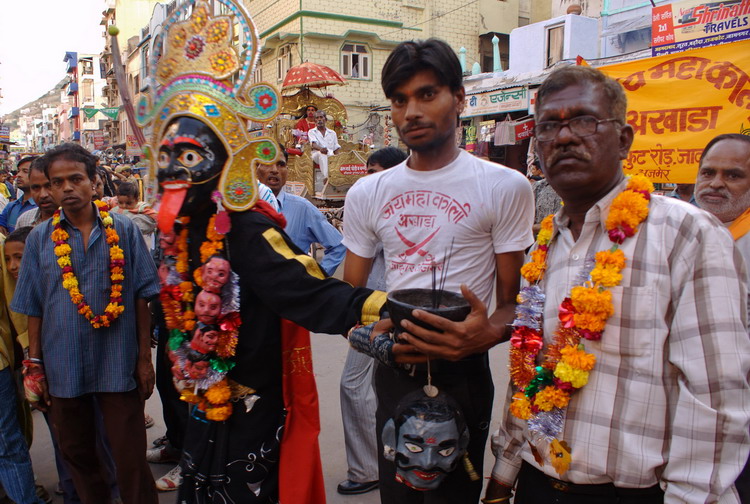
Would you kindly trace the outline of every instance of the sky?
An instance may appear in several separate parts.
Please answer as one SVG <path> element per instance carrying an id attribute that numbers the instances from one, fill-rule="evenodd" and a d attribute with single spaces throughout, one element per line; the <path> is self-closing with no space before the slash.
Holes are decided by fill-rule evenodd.
<path id="1" fill-rule="evenodd" d="M 105 0 L 0 0 L 0 87 L 3 97 L 0 101 L 0 116 L 9 113 L 46 93 L 65 76 L 65 64 L 63 60 L 66 51 L 75 51 L 79 53 L 100 53 L 104 46 L 103 27 L 99 24 L 102 18 L 101 13 L 106 8 Z"/>

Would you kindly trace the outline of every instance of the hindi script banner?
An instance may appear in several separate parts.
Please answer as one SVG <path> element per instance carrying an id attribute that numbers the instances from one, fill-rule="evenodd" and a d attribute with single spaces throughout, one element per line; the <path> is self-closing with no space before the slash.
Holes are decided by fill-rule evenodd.
<path id="1" fill-rule="evenodd" d="M 602 71 L 616 79 L 624 86 L 628 99 L 627 121 L 635 130 L 635 139 L 628 159 L 622 162 L 626 174 L 644 174 L 654 182 L 665 183 L 694 183 L 702 149 L 714 136 L 724 133 L 739 133 L 750 134 L 750 40 L 601 67 Z"/>
<path id="2" fill-rule="evenodd" d="M 721 2 L 712 2 L 708 0 L 684 0 L 665 5 L 652 8 L 652 55 L 656 56 L 743 40 L 750 38 L 750 0 L 725 0 Z"/>

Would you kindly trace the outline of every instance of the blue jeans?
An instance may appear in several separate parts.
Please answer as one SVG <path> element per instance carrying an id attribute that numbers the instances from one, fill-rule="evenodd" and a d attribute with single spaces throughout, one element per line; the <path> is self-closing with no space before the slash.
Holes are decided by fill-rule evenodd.
<path id="1" fill-rule="evenodd" d="M 18 504 L 43 504 L 41 500 L 36 496 L 34 479 L 29 451 L 18 422 L 16 410 L 16 386 L 11 369 L 6 367 L 0 371 L 0 482 L 10 498 Z"/>

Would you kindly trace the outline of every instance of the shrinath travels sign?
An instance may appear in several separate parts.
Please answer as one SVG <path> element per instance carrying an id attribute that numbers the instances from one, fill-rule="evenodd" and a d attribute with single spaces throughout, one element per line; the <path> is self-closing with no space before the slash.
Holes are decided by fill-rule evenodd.
<path id="1" fill-rule="evenodd" d="M 703 0 L 686 0 L 652 8 L 652 55 L 656 56 L 743 40 L 750 39 L 750 0 L 731 0 L 710 2 Z"/>

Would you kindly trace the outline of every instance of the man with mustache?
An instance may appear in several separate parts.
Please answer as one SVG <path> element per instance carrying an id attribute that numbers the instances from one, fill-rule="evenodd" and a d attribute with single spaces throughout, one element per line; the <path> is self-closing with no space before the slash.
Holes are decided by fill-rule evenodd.
<path id="1" fill-rule="evenodd" d="M 695 200 L 700 207 L 716 216 L 729 230 L 747 266 L 750 262 L 750 198 L 750 137 L 742 134 L 722 134 L 712 139 L 707 145 L 702 154 L 695 189 Z M 736 483 L 742 502 L 750 502 L 750 463 L 747 463 Z"/>
<path id="2" fill-rule="evenodd" d="M 701 159 L 695 189 L 695 198 L 699 206 L 717 217 L 730 231 L 747 264 L 750 264 L 750 202 L 750 136 L 739 134 L 722 134 L 711 140 L 704 149 Z"/>
<path id="3" fill-rule="evenodd" d="M 439 39 L 405 42 L 396 47 L 383 66 L 381 82 L 385 95 L 391 102 L 393 120 L 402 141 L 411 149 L 411 157 L 391 169 L 359 179 L 346 196 L 344 242 L 348 250 L 345 266 L 344 280 L 356 286 L 365 286 L 379 243 L 384 250 L 387 290 L 433 287 L 432 269 L 445 273 L 445 290 L 462 292 L 473 308 L 465 322 L 455 322 L 420 311 L 418 317 L 443 332 L 429 331 L 404 321 L 404 337 L 425 355 L 433 358 L 431 366 L 432 383 L 459 403 L 469 429 L 468 456 L 477 473 L 481 473 L 494 392 L 487 351 L 507 338 L 506 329 L 512 319 L 524 249 L 530 245 L 534 205 L 530 185 L 519 172 L 477 158 L 458 148 L 455 135 L 465 103 L 460 64 L 452 48 Z M 420 492 L 396 481 L 396 467 L 383 456 L 383 445 L 379 438 L 379 478 L 382 503 L 439 503 L 476 502 L 481 492 L 482 480 L 473 481 L 462 467 L 449 474 L 437 489 Z M 392 367 L 378 362 L 374 374 L 374 386 L 378 401 L 376 430 L 379 434 L 403 397 L 427 384 L 427 365 L 419 364 L 416 368 Z M 494 289 L 497 293 L 494 314 L 488 310 Z"/>
<path id="4" fill-rule="evenodd" d="M 625 178 L 621 166 L 633 142 L 633 128 L 625 122 L 626 99 L 622 85 L 590 67 L 565 67 L 552 72 L 538 90 L 535 133 L 542 168 L 549 183 L 563 199 L 563 208 L 546 220 L 522 272 L 524 276 L 510 349 L 511 382 L 507 396 L 508 409 L 492 442 L 496 460 L 484 503 L 508 502 L 515 487 L 514 503 L 668 503 L 740 502 L 733 484 L 748 457 L 750 341 L 747 336 L 745 270 L 729 235 L 706 213 L 668 197 L 651 195 L 652 186 L 644 177 Z"/>
<path id="5" fill-rule="evenodd" d="M 51 189 L 49 180 L 44 172 L 44 165 L 36 159 L 30 166 L 29 178 L 29 188 L 30 196 L 36 204 L 38 208 L 27 211 L 19 216 L 15 227 L 35 226 L 41 222 L 52 217 L 53 213 L 59 206 L 52 198 L 51 193 Z"/>

